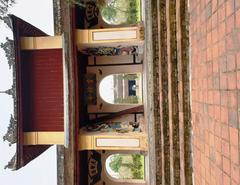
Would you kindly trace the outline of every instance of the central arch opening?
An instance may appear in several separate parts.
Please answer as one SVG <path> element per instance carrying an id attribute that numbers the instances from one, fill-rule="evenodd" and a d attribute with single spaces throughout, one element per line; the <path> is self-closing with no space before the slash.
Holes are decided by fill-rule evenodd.
<path id="1" fill-rule="evenodd" d="M 106 102 L 110 104 L 142 104 L 142 78 L 140 73 L 130 74 L 122 73 L 124 74 L 115 74 L 107 76 L 100 82 L 99 88 L 99 92 L 102 99 Z"/>

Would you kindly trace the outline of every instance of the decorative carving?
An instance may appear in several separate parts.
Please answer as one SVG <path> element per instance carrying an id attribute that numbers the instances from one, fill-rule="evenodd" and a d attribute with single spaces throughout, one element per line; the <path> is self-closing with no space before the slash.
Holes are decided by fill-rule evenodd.
<path id="1" fill-rule="evenodd" d="M 9 16 L 5 16 L 3 17 L 2 18 L 2 19 L 7 26 L 12 30 L 13 30 L 12 22 L 10 17 Z"/>
<path id="2" fill-rule="evenodd" d="M 9 12 L 9 8 L 10 8 L 16 3 L 15 0 L 3 0 L 5 1 L 1 0 L 0 7 L 0 20 L 2 20 L 4 16 L 6 16 Z"/>
<path id="3" fill-rule="evenodd" d="M 9 142 L 9 146 L 17 142 L 17 104 L 16 87 L 16 71 L 15 60 L 7 63 L 9 63 L 9 68 L 13 68 L 13 83 L 11 88 L 7 90 L 4 91 L 0 91 L 0 93 L 4 93 L 8 95 L 12 96 L 13 100 L 14 110 L 13 115 L 11 115 L 10 119 L 10 123 L 8 127 L 7 133 L 3 136 L 3 140 Z"/>
<path id="4" fill-rule="evenodd" d="M 6 37 L 6 41 L 5 43 L 1 43 L 0 47 L 5 51 L 5 55 L 8 61 L 9 67 L 9 69 L 11 69 L 15 62 L 14 46 L 14 42 L 13 40 L 8 38 L 9 37 Z"/>
<path id="5" fill-rule="evenodd" d="M 116 132 L 120 133 L 137 132 L 142 132 L 142 131 L 140 127 L 140 123 L 138 122 L 129 122 L 127 121 L 123 122 L 107 121 L 99 124 L 91 124 L 86 126 L 87 131 L 91 132 L 95 132 L 99 131 L 104 132 Z"/>
<path id="6" fill-rule="evenodd" d="M 13 99 L 14 111 L 12 116 L 11 114 L 10 123 L 8 127 L 8 130 L 4 137 L 3 138 L 4 142 L 6 140 L 10 142 L 10 146 L 14 143 L 16 143 L 17 137 L 17 104 L 16 87 L 16 78 L 14 70 L 15 69 L 15 65 L 13 65 L 13 83 L 12 88 L 4 91 L 0 91 L 0 93 L 4 93 L 8 95 L 12 96 Z"/>
<path id="7" fill-rule="evenodd" d="M 90 1 L 86 3 L 85 15 L 85 19 L 87 23 L 87 27 L 90 28 L 98 24 L 99 9 L 98 8 L 95 1 Z"/>
<path id="8" fill-rule="evenodd" d="M 15 152 L 15 154 L 12 158 L 4 168 L 4 169 L 8 169 L 7 168 L 12 170 L 16 170 L 17 168 L 17 155 Z"/>
<path id="9" fill-rule="evenodd" d="M 92 176 L 90 177 L 97 175 L 98 172 L 97 167 L 98 163 L 95 159 L 91 158 L 90 157 L 89 164 L 89 176 Z"/>
<path id="10" fill-rule="evenodd" d="M 87 102 L 88 105 L 95 105 L 97 104 L 96 83 L 96 75 L 94 74 L 86 74 L 85 77 L 85 85 L 84 83 L 85 87 L 86 91 L 85 90 L 85 95 Z"/>
<path id="11" fill-rule="evenodd" d="M 57 35 L 61 35 L 63 32 L 62 24 L 63 20 L 61 14 L 61 10 L 62 12 L 61 7 L 60 0 L 53 0 L 53 4 L 54 20 L 54 34 Z"/>
<path id="12" fill-rule="evenodd" d="M 90 185 L 94 185 L 95 184 L 101 180 L 102 167 L 101 160 L 101 154 L 98 152 L 93 150 L 89 152 L 88 167 L 88 171 L 89 183 Z"/>
<path id="13" fill-rule="evenodd" d="M 10 146 L 15 143 L 17 142 L 17 122 L 14 118 L 12 114 L 10 120 L 10 123 L 8 127 L 7 133 L 3 136 L 3 140 L 6 141 L 6 139 L 9 143 L 9 147 Z"/>
<path id="14" fill-rule="evenodd" d="M 124 47 L 120 46 L 116 47 L 107 47 L 101 46 L 103 47 L 92 48 L 88 48 L 81 50 L 82 53 L 87 55 L 94 56 L 108 56 L 125 55 L 137 55 L 139 52 L 138 46 L 132 46 Z"/>
<path id="15" fill-rule="evenodd" d="M 14 91 L 13 88 L 3 91 L 0 91 L 0 93 L 4 93 L 9 95 L 12 96 L 14 95 Z"/>

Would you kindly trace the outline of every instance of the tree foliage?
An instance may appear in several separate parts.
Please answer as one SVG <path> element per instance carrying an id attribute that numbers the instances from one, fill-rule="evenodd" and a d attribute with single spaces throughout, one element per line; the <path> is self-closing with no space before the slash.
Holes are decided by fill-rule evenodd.
<path id="1" fill-rule="evenodd" d="M 124 179 L 127 177 L 121 176 L 120 169 L 123 167 L 127 168 L 131 170 L 133 179 L 144 179 L 144 165 L 143 156 L 139 154 L 132 154 L 130 155 L 132 159 L 133 160 L 131 160 L 127 162 L 123 160 L 124 156 L 128 156 L 129 155 L 123 154 L 116 154 L 111 157 L 111 163 L 110 161 L 109 166 L 115 173 L 119 173 L 120 176 L 120 178 Z"/>
<path id="2" fill-rule="evenodd" d="M 117 15 L 117 13 L 116 9 L 112 6 L 106 6 L 102 9 L 102 13 L 101 11 L 103 17 L 111 23 L 116 22 L 115 20 Z"/>
<path id="3" fill-rule="evenodd" d="M 131 169 L 133 174 L 134 179 L 143 179 L 144 177 L 144 173 L 142 169 L 143 168 L 144 168 L 142 158 L 141 160 L 142 156 L 139 154 L 135 154 L 137 155 L 132 155 L 133 159 L 133 165 Z"/>
<path id="4" fill-rule="evenodd" d="M 121 24 L 135 24 L 140 21 L 140 19 L 139 15 L 141 10 L 140 9 L 140 0 L 96 0 L 97 8 L 101 9 L 101 13 L 103 18 L 107 23 L 112 24 L 118 25 Z M 67 0 L 68 3 L 72 5 L 76 5 L 84 8 L 85 4 L 81 1 L 83 0 Z"/>
<path id="5" fill-rule="evenodd" d="M 122 155 L 118 154 L 115 155 L 114 154 L 111 158 L 111 161 L 109 165 L 111 169 L 115 172 L 118 172 L 120 168 L 122 165 L 122 159 L 123 159 Z"/>
<path id="6" fill-rule="evenodd" d="M 102 10 L 101 12 L 104 20 L 108 23 L 111 24 L 134 24 L 140 21 L 140 17 L 137 15 L 140 14 L 140 10 L 141 11 L 139 6 L 137 5 L 140 3 L 139 0 L 130 0 L 132 1 L 126 0 L 105 0 L 103 4 L 102 2 L 100 8 Z"/>

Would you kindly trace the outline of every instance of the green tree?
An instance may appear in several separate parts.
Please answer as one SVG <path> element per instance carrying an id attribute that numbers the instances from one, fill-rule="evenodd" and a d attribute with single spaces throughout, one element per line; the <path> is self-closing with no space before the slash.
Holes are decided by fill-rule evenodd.
<path id="1" fill-rule="evenodd" d="M 135 179 L 144 179 L 144 158 L 142 155 L 138 154 L 132 154 L 131 156 L 132 160 L 126 161 L 125 159 L 123 163 L 123 158 L 124 156 L 128 156 L 130 155 L 120 154 L 116 154 L 111 157 L 111 161 L 109 164 L 109 165 L 112 170 L 120 175 L 120 178 L 125 179 L 130 177 L 128 176 L 127 178 L 125 173 L 125 176 L 123 173 L 119 173 L 121 171 L 120 169 L 126 168 L 131 170 L 132 174 L 132 178 Z"/>
<path id="2" fill-rule="evenodd" d="M 106 6 L 102 9 L 102 13 L 101 11 L 103 17 L 111 23 L 113 23 L 117 21 L 115 20 L 117 15 L 117 13 L 116 9 L 112 6 Z"/>
<path id="3" fill-rule="evenodd" d="M 132 1 L 126 0 L 105 0 L 105 3 L 101 3 L 100 9 L 102 10 L 102 15 L 105 21 L 106 21 L 110 24 L 134 24 L 140 21 L 140 17 L 137 15 L 140 14 L 140 10 L 141 11 L 139 6 L 136 5 L 140 4 L 140 0 L 130 0 Z"/>
<path id="4" fill-rule="evenodd" d="M 109 165 L 111 169 L 115 172 L 118 172 L 120 168 L 122 165 L 122 155 L 118 154 L 115 155 L 114 154 L 111 158 L 111 161 Z"/>
<path id="5" fill-rule="evenodd" d="M 144 179 L 144 165 L 143 156 L 142 156 L 139 154 L 136 154 L 132 155 L 133 160 L 133 164 L 131 168 L 133 175 L 134 179 Z"/>

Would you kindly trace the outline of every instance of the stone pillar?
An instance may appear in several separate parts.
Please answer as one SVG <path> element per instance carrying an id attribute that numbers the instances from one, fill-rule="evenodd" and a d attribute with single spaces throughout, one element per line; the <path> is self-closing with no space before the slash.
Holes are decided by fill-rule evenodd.
<path id="1" fill-rule="evenodd" d="M 151 14 L 152 19 L 146 19 L 147 25 L 151 27 L 152 34 L 151 37 L 146 34 L 146 48 L 152 48 L 152 53 L 147 57 L 148 67 L 148 73 L 149 81 L 148 85 L 152 91 L 148 97 L 153 95 L 152 103 L 150 109 L 148 108 L 149 128 L 150 142 L 155 144 L 150 146 L 149 155 L 155 157 L 155 164 L 149 163 L 154 166 L 156 184 L 168 185 L 172 184 L 176 185 L 181 184 L 192 185 L 191 140 L 190 90 L 189 60 L 188 18 L 188 14 L 187 1 L 183 0 L 179 1 L 173 0 L 151 0 L 151 10 L 146 11 L 146 15 Z M 151 135 L 153 130 L 154 136 Z"/>

